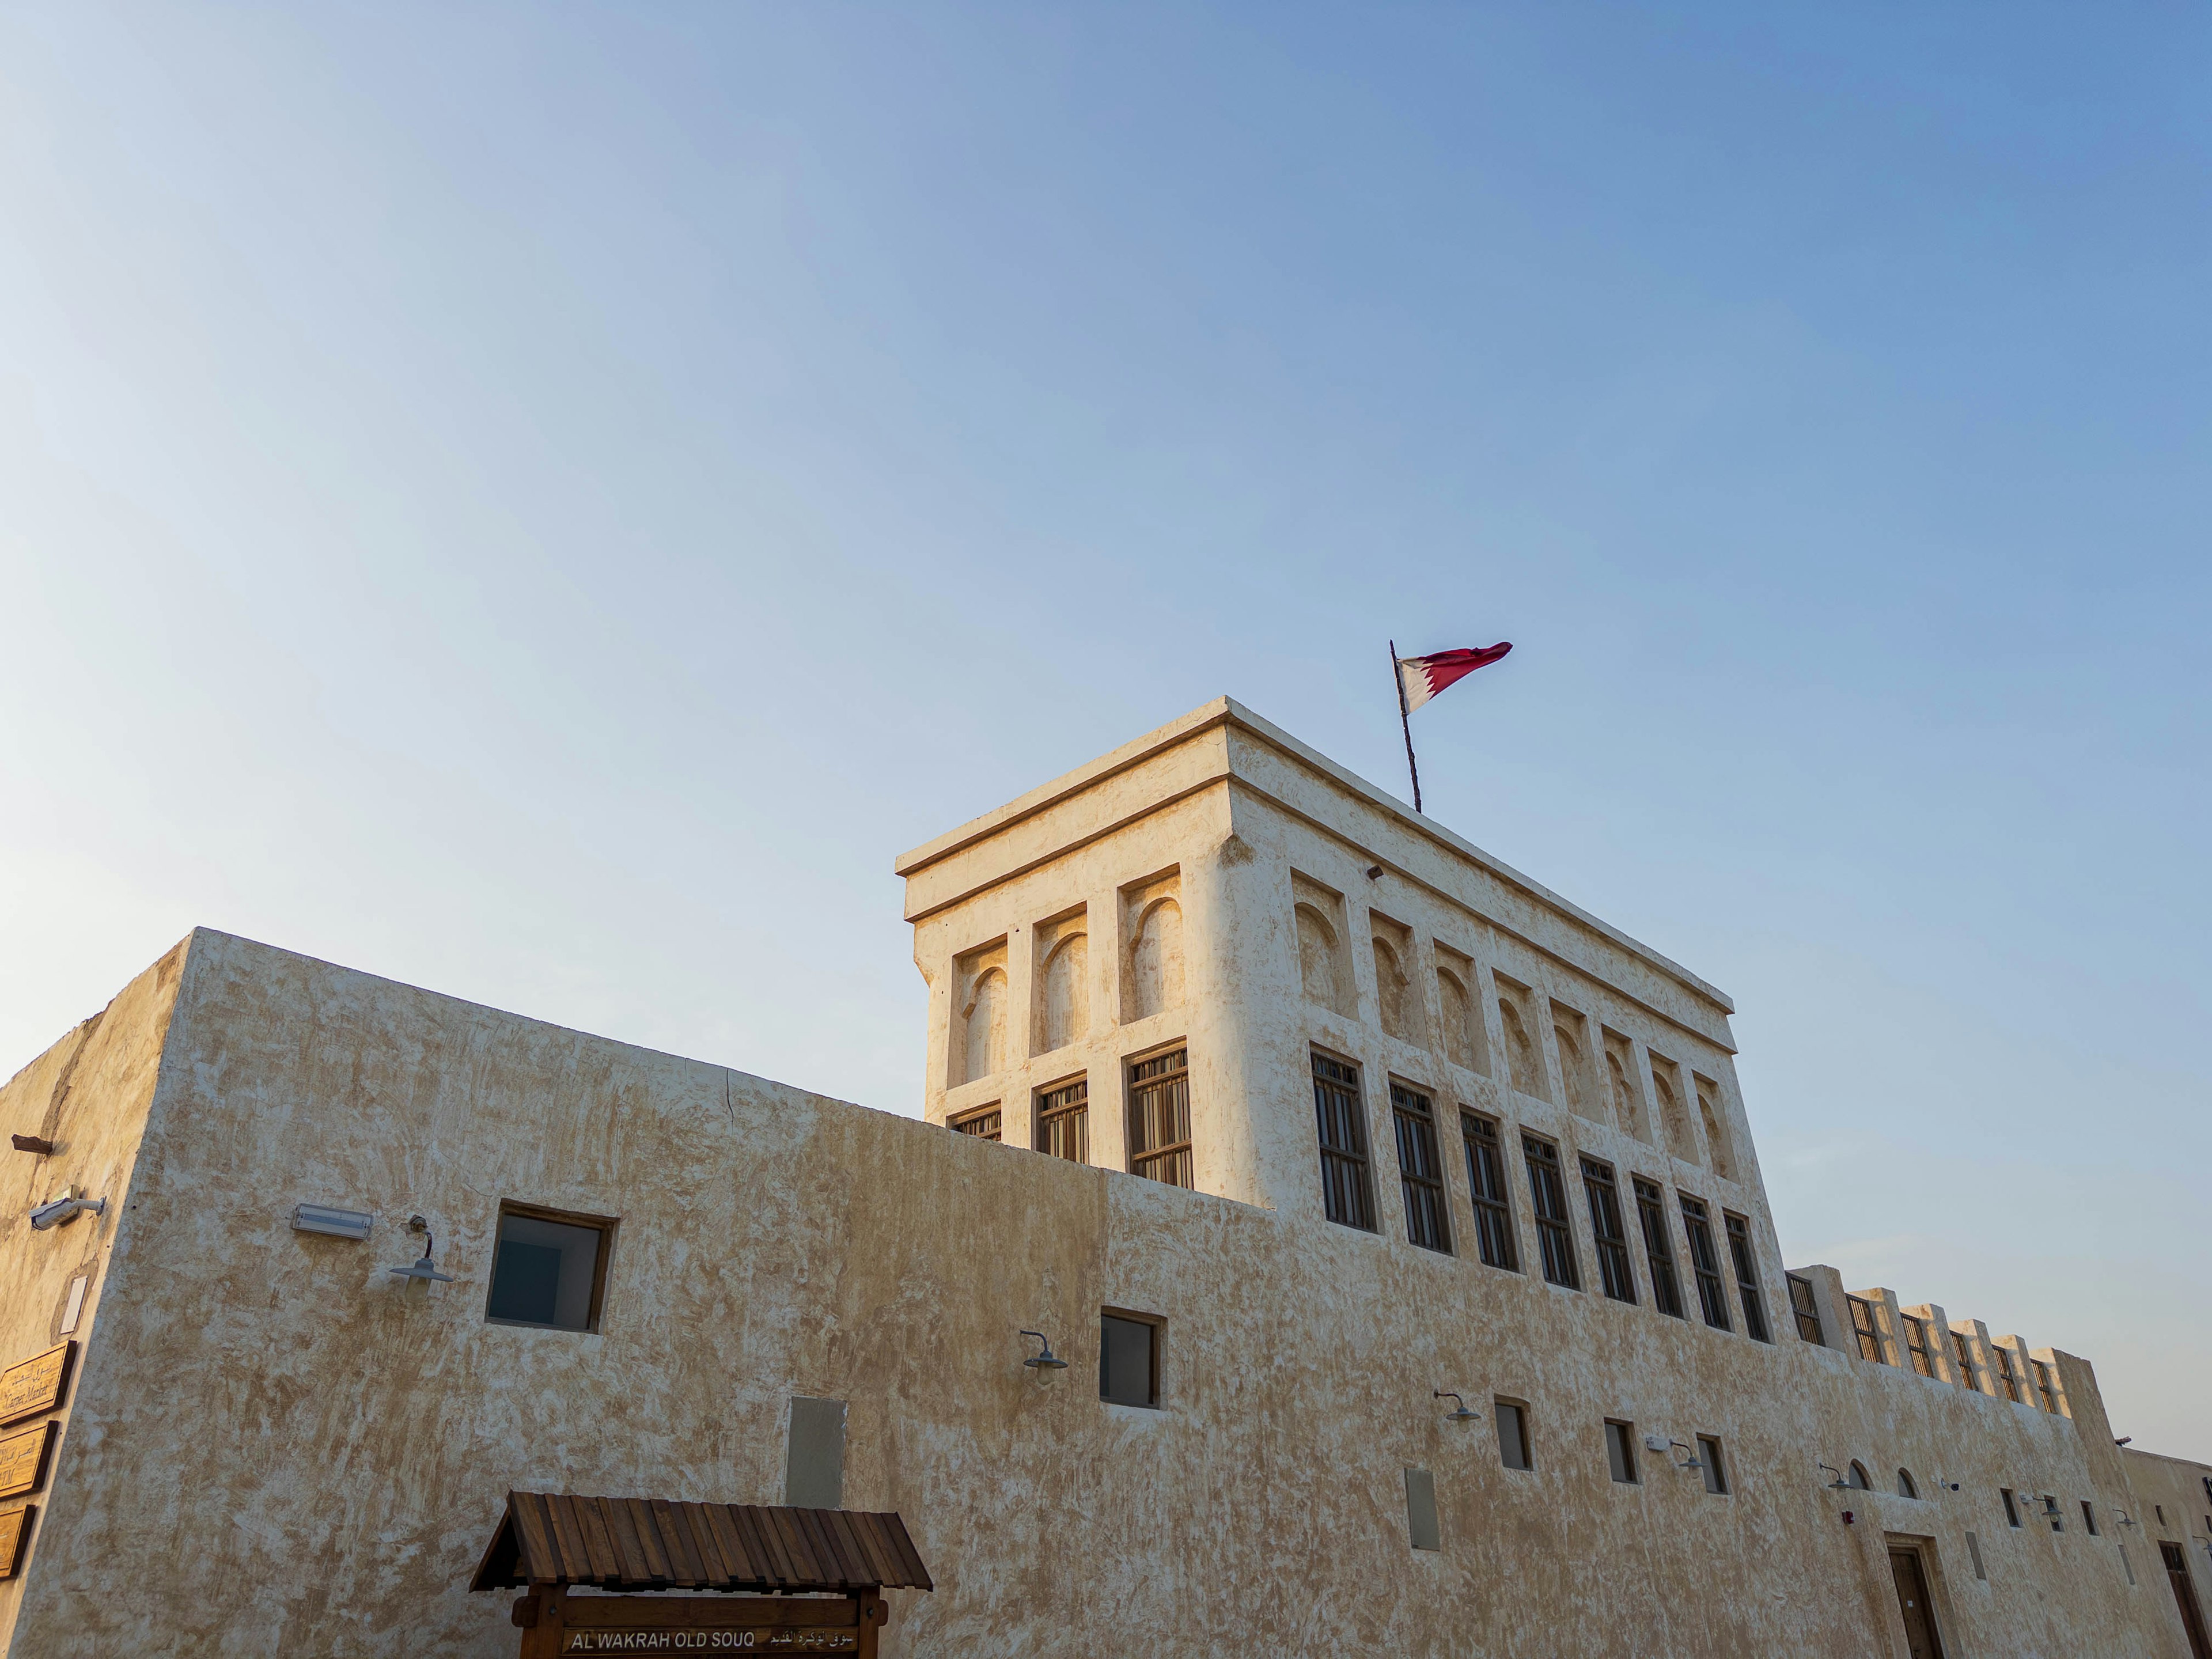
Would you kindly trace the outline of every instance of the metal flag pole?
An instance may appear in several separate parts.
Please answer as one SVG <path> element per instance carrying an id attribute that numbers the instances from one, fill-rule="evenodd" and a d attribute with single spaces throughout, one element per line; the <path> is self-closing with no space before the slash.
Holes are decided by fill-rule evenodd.
<path id="1" fill-rule="evenodd" d="M 1407 705 L 1399 659 L 1395 648 L 1395 641 L 1390 641 L 1389 646 L 1393 668 L 1393 678 L 1399 702 L 1415 810 L 1418 814 L 1422 811 L 1421 795 L 1414 751 L 1410 735 L 1410 712 Z"/>

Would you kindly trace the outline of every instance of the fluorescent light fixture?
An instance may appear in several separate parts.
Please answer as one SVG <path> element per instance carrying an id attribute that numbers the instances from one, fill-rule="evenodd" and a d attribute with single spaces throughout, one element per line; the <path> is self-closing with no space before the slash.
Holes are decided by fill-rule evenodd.
<path id="1" fill-rule="evenodd" d="M 364 1241 L 369 1237 L 374 1219 L 371 1214 L 300 1202 L 293 1212 L 291 1224 L 295 1231 Z"/>

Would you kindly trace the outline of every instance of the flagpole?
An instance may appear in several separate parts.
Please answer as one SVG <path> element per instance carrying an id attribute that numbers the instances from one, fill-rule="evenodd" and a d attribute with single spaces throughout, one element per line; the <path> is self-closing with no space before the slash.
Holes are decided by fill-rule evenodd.
<path id="1" fill-rule="evenodd" d="M 1395 641 L 1390 641 L 1389 646 L 1393 668 L 1393 678 L 1400 707 L 1415 811 L 1418 814 L 1422 809 L 1421 795 L 1413 748 L 1411 741 L 1409 710 L 1407 701 L 1399 659 L 1395 648 Z"/>

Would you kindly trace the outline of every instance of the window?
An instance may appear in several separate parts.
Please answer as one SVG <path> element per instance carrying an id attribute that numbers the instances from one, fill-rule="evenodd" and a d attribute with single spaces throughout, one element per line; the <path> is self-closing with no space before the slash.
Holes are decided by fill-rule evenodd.
<path id="1" fill-rule="evenodd" d="M 1826 1346 L 1814 1285 L 1809 1279 L 1797 1274 L 1784 1274 L 1797 1334 L 1801 1340 L 1816 1346 Z"/>
<path id="2" fill-rule="evenodd" d="M 2062 1414 L 2055 1380 L 2053 1367 L 2046 1362 L 2031 1359 L 2031 1363 L 2043 1410 L 2054 1414 Z"/>
<path id="3" fill-rule="evenodd" d="M 1080 1164 L 1088 1163 L 1087 1100 L 1087 1079 L 1081 1079 L 1038 1095 L 1036 1132 L 1033 1144 L 1041 1152 Z"/>
<path id="4" fill-rule="evenodd" d="M 1632 1181 L 1656 1308 L 1664 1314 L 1679 1318 L 1686 1317 L 1679 1286 L 1662 1191 L 1657 1183 L 1636 1176 Z"/>
<path id="5" fill-rule="evenodd" d="M 2011 1489 L 2001 1489 L 2001 1495 L 2004 1514 L 2008 1526 L 2015 1529 L 2020 1528 L 2022 1523 L 2014 1500 L 2014 1494 Z"/>
<path id="6" fill-rule="evenodd" d="M 2088 1500 L 2081 1500 L 2081 1506 L 2085 1528 L 2091 1536 L 2100 1535 L 2094 1515 L 2094 1504 Z"/>
<path id="7" fill-rule="evenodd" d="M 1639 1484 L 1639 1478 L 1636 1462 L 1633 1425 L 1626 1422 L 1607 1419 L 1605 1424 L 1606 1442 L 1612 1480 L 1620 1484 Z"/>
<path id="8" fill-rule="evenodd" d="M 1897 1489 L 1899 1496 L 1911 1499 L 1917 1499 L 1917 1486 L 1909 1470 L 1900 1468 L 1897 1472 Z"/>
<path id="9" fill-rule="evenodd" d="M 1593 1158 L 1583 1158 L 1579 1161 L 1591 1220 L 1595 1251 L 1600 1269 L 1601 1287 L 1607 1297 L 1632 1304 L 1637 1302 L 1613 1167 Z"/>
<path id="10" fill-rule="evenodd" d="M 504 1202 L 501 1207 L 486 1312 L 487 1322 L 594 1333 L 599 1327 L 607 1263 L 617 1222 L 610 1218 L 574 1215 Z"/>
<path id="11" fill-rule="evenodd" d="M 1986 1582 L 1988 1577 L 1978 1534 L 1972 1530 L 1967 1530 L 1964 1534 L 1977 1579 Z"/>
<path id="12" fill-rule="evenodd" d="M 1098 1389 L 1103 1401 L 1130 1407 L 1155 1407 L 1158 1406 L 1158 1322 L 1140 1316 L 1103 1312 Z"/>
<path id="13" fill-rule="evenodd" d="M 2164 1513 L 2162 1505 L 2154 1504 L 2154 1509 L 2155 1519 L 2160 1528 L 2163 1529 L 2166 1525 L 2166 1522 Z"/>
<path id="14" fill-rule="evenodd" d="M 1407 1492 L 1409 1541 L 1412 1548 L 1420 1551 L 1438 1551 L 1441 1547 L 1432 1472 L 1408 1467 L 1403 1470 Z"/>
<path id="15" fill-rule="evenodd" d="M 1571 1237 L 1557 1147 L 1531 1136 L 1524 1136 L 1524 1152 L 1532 1193 L 1532 1206 L 1539 1239 L 1543 1273 L 1549 1282 L 1569 1288 L 1580 1289 L 1578 1268 Z"/>
<path id="16" fill-rule="evenodd" d="M 949 1121 L 947 1127 L 956 1133 L 994 1142 L 1000 1141 L 1002 1127 L 1000 1105 L 995 1103 L 966 1112 Z"/>
<path id="17" fill-rule="evenodd" d="M 1131 1172 L 1187 1189 L 1194 1186 L 1187 1049 L 1179 1048 L 1134 1062 L 1129 1069 L 1129 1140 Z"/>
<path id="18" fill-rule="evenodd" d="M 1424 1093 L 1394 1082 L 1390 1087 L 1395 1130 L 1409 1243 L 1448 1255 L 1450 1251 L 1449 1230 L 1440 1156 L 1431 1099 Z"/>
<path id="19" fill-rule="evenodd" d="M 1771 1341 L 1758 1273 L 1756 1255 L 1750 1239 L 1747 1218 L 1724 1212 L 1724 1229 L 1747 1335 L 1757 1341 Z"/>
<path id="20" fill-rule="evenodd" d="M 2008 1399 L 2014 1403 L 2025 1403 L 2014 1355 L 2009 1347 L 1999 1346 L 1993 1349 L 1997 1358 L 1999 1379 Z"/>
<path id="21" fill-rule="evenodd" d="M 1525 1405 L 1500 1399 L 1492 1402 L 1501 1462 L 1505 1468 L 1518 1470 L 1533 1470 L 1534 1463 Z"/>
<path id="22" fill-rule="evenodd" d="M 1977 1378 L 1977 1370 L 1972 1358 L 1971 1344 L 1966 1334 L 1961 1332 L 1949 1332 L 1956 1374 L 1955 1379 L 1960 1386 L 1979 1392 L 1979 1386 Z"/>
<path id="23" fill-rule="evenodd" d="M 1697 1442 L 1705 1489 L 1709 1494 L 1725 1495 L 1729 1492 L 1720 1440 L 1714 1437 L 1697 1436 Z"/>
<path id="24" fill-rule="evenodd" d="M 1325 1212 L 1329 1221 L 1370 1231 L 1375 1231 L 1368 1173 L 1364 1117 L 1357 1068 L 1316 1052 L 1311 1060 Z"/>
<path id="25" fill-rule="evenodd" d="M 1934 1374 L 1932 1358 L 1929 1350 L 1927 1321 L 1911 1315 L 1901 1315 L 1905 1345 L 1911 1369 L 1920 1376 L 1932 1377 Z"/>
<path id="26" fill-rule="evenodd" d="M 1847 1484 L 1854 1489 L 1869 1491 L 1872 1490 L 1869 1478 L 1864 1466 L 1854 1459 L 1849 1465 Z"/>
<path id="27" fill-rule="evenodd" d="M 1859 1353 L 1862 1358 L 1880 1364 L 1887 1363 L 1873 1306 L 1866 1298 L 1847 1296 L 1846 1299 Z"/>
<path id="28" fill-rule="evenodd" d="M 1480 1257 L 1486 1265 L 1511 1271 L 1519 1271 L 1509 1206 L 1508 1191 L 1496 1122 L 1473 1114 L 1462 1113 L 1462 1124 Z"/>
<path id="29" fill-rule="evenodd" d="M 1684 1194 L 1680 1200 L 1703 1316 L 1708 1326 L 1725 1331 L 1732 1328 L 1718 1263 L 1711 1232 L 1707 1208 L 1702 1201 Z"/>

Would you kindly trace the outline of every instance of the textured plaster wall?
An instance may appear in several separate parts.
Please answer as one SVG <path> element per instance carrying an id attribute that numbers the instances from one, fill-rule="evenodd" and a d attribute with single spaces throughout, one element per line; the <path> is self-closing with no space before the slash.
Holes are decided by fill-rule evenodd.
<path id="1" fill-rule="evenodd" d="M 505 1598 L 462 1589 L 511 1485 L 759 1502 L 780 1497 L 787 1401 L 798 1394 L 851 1401 L 846 1502 L 905 1514 L 941 1587 L 897 1599 L 893 1653 L 1864 1654 L 1895 1651 L 1882 1532 L 1933 1540 L 1947 1624 L 1966 1654 L 2177 1653 L 2170 1597 L 2152 1573 L 2130 1593 L 2109 1540 L 2002 1530 L 1995 1492 L 2027 1472 L 2068 1498 L 2098 1490 L 2077 1422 L 2094 1380 L 2069 1376 L 2070 1420 L 1787 1340 L 1768 1347 L 1333 1225 L 988 1144 L 710 1066 L 582 1036 L 204 932 L 191 945 L 85 1380 L 24 1588 L 13 1653 L 43 1655 L 511 1653 Z M 490 1231 L 502 1196 L 622 1217 L 601 1335 L 493 1328 L 482 1320 Z M 1096 1398 L 1096 1317 L 1107 1304 L 1164 1318 L 1163 1409 L 1116 1408 Z M 1718 1498 L 1648 1453 L 1638 1487 L 1609 1480 L 1598 1425 L 1610 1414 L 1676 1437 L 1723 1437 L 1737 1490 Z M 1538 1468 L 1504 1470 L 1488 1425 L 1449 1425 L 1429 1395 L 1437 1387 L 1528 1401 Z M 1962 1492 L 1923 1501 L 1821 1490 L 1812 1460 L 1840 1454 L 1960 1480 Z M 403 1286 L 385 1271 L 416 1251 L 394 1223 L 418 1209 L 434 1220 L 451 1286 Z M 368 1245 L 293 1234 L 285 1218 L 301 1198 L 376 1211 Z M 1444 1549 L 1407 1547 L 1401 1470 L 1435 1472 Z M 1075 1365 L 1047 1384 L 1020 1366 L 1020 1325 L 1048 1330 Z M 90 1102 L 126 1135 L 146 1090 L 126 1067 Z M 1991 1580 L 1973 1581 L 1962 1541 L 1980 1529 Z"/>

